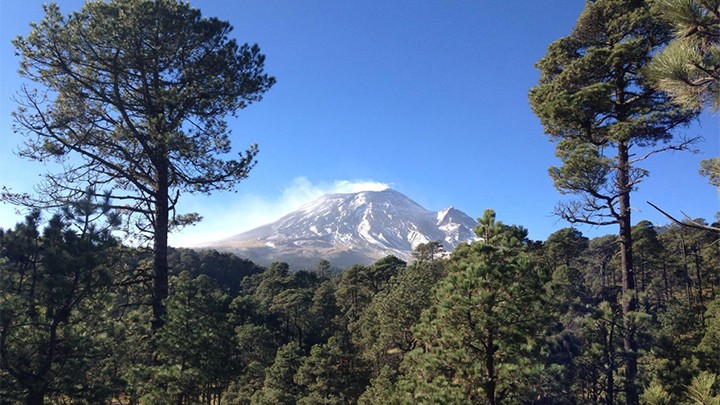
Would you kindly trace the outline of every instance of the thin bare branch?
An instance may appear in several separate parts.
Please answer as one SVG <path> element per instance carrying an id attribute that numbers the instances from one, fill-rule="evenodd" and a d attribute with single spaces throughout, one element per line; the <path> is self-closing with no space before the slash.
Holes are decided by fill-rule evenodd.
<path id="1" fill-rule="evenodd" d="M 655 154 L 667 151 L 688 151 L 695 152 L 695 150 L 689 147 L 702 139 L 701 137 L 692 137 L 694 138 L 684 139 L 678 144 L 669 145 L 661 148 L 650 151 L 641 157 L 631 160 L 630 163 L 634 164 L 638 162 L 643 161 Z"/>

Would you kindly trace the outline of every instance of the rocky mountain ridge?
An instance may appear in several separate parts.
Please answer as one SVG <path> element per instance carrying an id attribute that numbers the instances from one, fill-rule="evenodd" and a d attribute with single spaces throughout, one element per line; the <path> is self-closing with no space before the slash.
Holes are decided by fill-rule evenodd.
<path id="1" fill-rule="evenodd" d="M 474 228 L 477 224 L 470 216 L 452 206 L 440 211 L 427 210 L 403 194 L 391 189 L 380 191 L 367 191 L 355 193 L 325 195 L 274 222 L 204 246 L 219 250 L 231 252 L 264 265 L 277 261 L 285 261 L 297 268 L 313 268 L 321 258 L 330 261 L 334 266 L 342 268 L 354 264 L 368 264 L 390 254 L 407 261 L 412 260 L 411 251 L 419 244 L 438 240 L 447 251 L 451 251 L 460 243 L 475 239 Z"/>

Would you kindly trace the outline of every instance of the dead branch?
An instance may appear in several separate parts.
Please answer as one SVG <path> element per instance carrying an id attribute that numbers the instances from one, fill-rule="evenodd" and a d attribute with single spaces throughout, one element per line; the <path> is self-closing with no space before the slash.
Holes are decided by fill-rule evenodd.
<path id="1" fill-rule="evenodd" d="M 708 231 L 720 233 L 720 228 L 715 227 L 701 224 L 696 221 L 692 220 L 689 216 L 681 212 L 685 218 L 685 221 L 681 221 L 675 218 L 664 211 L 649 201 L 645 201 L 650 205 L 662 214 L 667 218 L 681 226 Z"/>

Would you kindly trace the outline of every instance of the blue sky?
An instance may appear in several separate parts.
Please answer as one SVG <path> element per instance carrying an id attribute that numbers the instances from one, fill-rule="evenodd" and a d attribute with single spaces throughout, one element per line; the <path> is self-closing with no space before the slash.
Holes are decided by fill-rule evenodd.
<path id="1" fill-rule="evenodd" d="M 182 197 L 181 210 L 202 213 L 204 222 L 170 238 L 172 245 L 184 245 L 226 237 L 268 222 L 325 192 L 353 191 L 389 185 L 429 209 L 437 210 L 452 205 L 476 218 L 491 207 L 504 223 L 525 225 L 533 239 L 542 239 L 568 225 L 551 214 L 559 196 L 546 172 L 555 163 L 554 148 L 528 105 L 527 92 L 539 79 L 534 63 L 545 54 L 548 44 L 570 32 L 585 3 L 579 0 L 355 1 L 235 1 L 206 0 L 190 2 L 206 15 L 228 20 L 234 27 L 233 36 L 241 42 L 258 43 L 267 56 L 266 70 L 278 80 L 262 101 L 230 118 L 233 143 L 238 150 L 256 142 L 260 145 L 259 164 L 234 193 Z M 720 154 L 720 128 L 718 116 L 703 115 L 697 124 L 678 133 L 705 137 L 698 154 L 682 153 L 655 155 L 645 166 L 651 175 L 633 195 L 634 223 L 645 218 L 659 225 L 668 222 L 644 202 L 648 200 L 679 216 L 681 212 L 711 220 L 720 207 L 718 193 L 698 173 L 699 161 Z M 53 169 L 22 160 L 13 154 L 23 137 L 12 133 L 13 94 L 20 88 L 16 59 L 10 40 L 29 31 L 28 23 L 42 19 L 41 0 L 0 1 L 0 183 L 17 191 L 29 191 L 42 171 Z M 0 227 L 9 228 L 21 219 L 12 207 L 0 205 Z M 579 227 L 588 237 L 617 232 L 614 227 Z M 78 10 L 83 1 L 59 1 L 63 13 Z"/>

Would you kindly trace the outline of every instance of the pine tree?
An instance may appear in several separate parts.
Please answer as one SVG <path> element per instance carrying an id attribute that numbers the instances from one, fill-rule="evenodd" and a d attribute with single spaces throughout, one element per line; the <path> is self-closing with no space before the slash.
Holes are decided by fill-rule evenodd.
<path id="1" fill-rule="evenodd" d="M 203 398 L 218 398 L 238 372 L 238 363 L 234 357 L 235 342 L 231 325 L 227 320 L 229 297 L 220 290 L 212 279 L 202 275 L 194 279 L 190 278 L 188 273 L 184 272 L 173 279 L 173 293 L 168 300 L 168 310 L 166 323 L 156 334 L 156 354 L 158 363 L 148 367 L 152 373 L 145 386 L 144 396 L 146 400 L 161 403 L 177 402 L 182 403 L 199 401 Z"/>
<path id="2" fill-rule="evenodd" d="M 364 311 L 357 323 L 353 341 L 360 347 L 362 357 L 373 365 L 373 374 L 377 375 L 385 365 L 390 365 L 393 370 L 397 370 L 404 354 L 415 348 L 417 341 L 412 332 L 414 326 L 418 321 L 423 310 L 430 306 L 433 288 L 444 275 L 444 262 L 420 260 L 404 269 L 390 281 L 390 287 L 374 296 L 372 301 Z"/>
<path id="3" fill-rule="evenodd" d="M 434 402 L 441 397 L 450 403 L 478 403 L 494 405 L 508 401 L 520 401 L 531 388 L 531 381 L 542 366 L 536 358 L 541 343 L 546 312 L 543 308 L 541 271 L 528 261 L 526 230 L 516 226 L 508 226 L 495 221 L 495 213 L 488 209 L 480 220 L 476 233 L 482 240 L 469 245 L 461 245 L 452 255 L 447 276 L 437 287 L 432 306 L 423 313 L 415 333 L 419 347 L 408 354 L 403 361 L 404 377 L 398 382 L 397 392 L 408 391 L 408 398 L 422 402 Z"/>
<path id="4" fill-rule="evenodd" d="M 700 343 L 697 348 L 699 358 L 702 366 L 707 370 L 720 370 L 720 296 L 718 296 L 709 304 L 705 315 L 706 329 Z"/>
<path id="5" fill-rule="evenodd" d="M 41 219 L 39 211 L 35 211 L 12 230 L 4 231 L 0 229 L 0 382 L 3 398 L 14 398 L 31 405 L 43 404 L 48 395 L 70 398 L 103 401 L 113 394 L 108 381 L 91 382 L 102 366 L 96 359 L 109 356 L 106 330 L 110 328 L 108 319 L 104 316 L 109 307 L 112 268 L 115 257 L 113 250 L 117 243 L 108 232 L 102 231 L 89 222 L 76 222 L 59 214 L 52 217 L 41 233 L 39 226 Z M 102 210 L 88 196 L 73 213 L 92 214 Z"/>
<path id="6" fill-rule="evenodd" d="M 276 355 L 275 360 L 271 366 L 267 369 L 265 378 L 263 388 L 254 395 L 252 399 L 252 404 L 286 404 L 290 405 L 296 403 L 301 392 L 301 387 L 295 383 L 293 379 L 299 368 L 302 363 L 303 356 L 299 346 L 295 343 L 291 342 L 279 348 Z"/>
<path id="7" fill-rule="evenodd" d="M 600 0 L 587 3 L 571 34 L 551 44 L 546 55 L 536 64 L 541 72 L 539 84 L 530 91 L 530 103 L 552 140 L 557 142 L 557 154 L 563 166 L 550 168 L 550 175 L 561 194 L 575 194 L 579 199 L 559 203 L 557 213 L 569 222 L 597 225 L 618 225 L 622 276 L 624 325 L 626 400 L 629 405 L 638 404 L 637 369 L 638 346 L 633 312 L 638 309 L 632 248 L 630 195 L 648 173 L 637 166 L 640 161 L 660 151 L 686 149 L 693 140 L 685 140 L 653 149 L 658 144 L 672 140 L 672 130 L 689 122 L 696 114 L 673 104 L 667 95 L 652 88 L 642 73 L 654 53 L 672 38 L 669 28 L 651 14 L 649 5 L 643 0 Z"/>
<path id="8" fill-rule="evenodd" d="M 561 265 L 569 266 L 578 259 L 581 254 L 588 248 L 588 238 L 584 237 L 579 230 L 571 228 L 565 228 L 550 234 L 545 242 L 546 250 L 552 261 L 554 267 Z"/>
<path id="9" fill-rule="evenodd" d="M 301 386 L 303 390 L 303 395 L 296 403 L 306 405 L 321 404 L 325 405 L 344 404 L 348 401 L 345 391 L 352 391 L 355 376 L 348 367 L 350 363 L 349 358 L 353 354 L 345 350 L 342 340 L 332 336 L 327 343 L 313 346 L 308 357 L 305 357 L 294 378 L 295 383 Z"/>
<path id="10" fill-rule="evenodd" d="M 106 2 L 86 2 L 80 11 L 64 17 L 55 2 L 44 6 L 45 18 L 25 37 L 19 37 L 13 42 L 21 59 L 20 74 L 35 84 L 22 88 L 18 97 L 19 107 L 14 115 L 18 131 L 28 137 L 20 156 L 37 161 L 56 161 L 62 164 L 58 173 L 48 173 L 34 196 L 5 192 L 4 199 L 33 206 L 60 206 L 77 197 L 88 185 L 111 193 L 116 207 L 128 213 L 128 229 L 153 246 L 153 327 L 158 330 L 164 321 L 165 309 L 163 302 L 168 294 L 168 231 L 200 220 L 199 214 L 177 214 L 176 207 L 182 193 L 204 193 L 231 188 L 248 175 L 255 162 L 257 148 L 254 144 L 234 160 L 222 157 L 232 151 L 225 117 L 260 99 L 276 80 L 263 73 L 264 58 L 257 45 L 240 45 L 228 37 L 232 28 L 229 23 L 213 18 L 205 18 L 187 3 L 173 0 L 115 0 Z"/>

